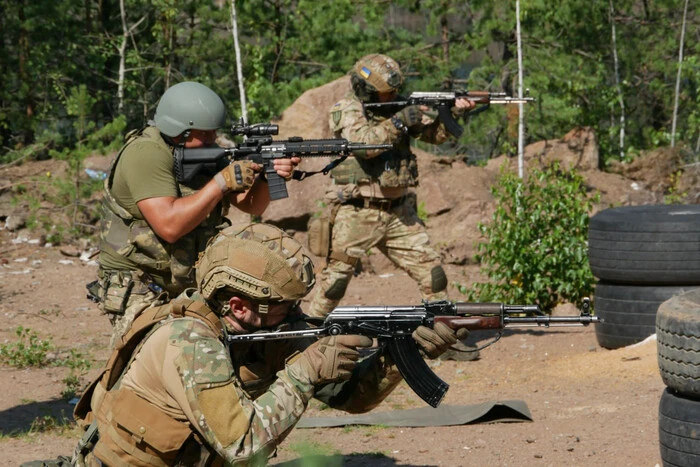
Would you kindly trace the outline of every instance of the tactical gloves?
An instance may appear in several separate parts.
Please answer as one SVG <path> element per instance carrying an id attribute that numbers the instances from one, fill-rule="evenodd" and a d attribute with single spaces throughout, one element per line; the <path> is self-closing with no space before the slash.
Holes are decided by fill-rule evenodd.
<path id="1" fill-rule="evenodd" d="M 418 345 L 430 359 L 435 359 L 445 352 L 454 344 L 467 338 L 469 334 L 468 329 L 460 329 L 455 332 L 448 326 L 441 322 L 437 322 L 432 329 L 424 326 L 420 326 L 413 332 L 412 336 Z"/>
<path id="2" fill-rule="evenodd" d="M 419 106 L 415 105 L 413 106 L 409 106 L 396 113 L 392 118 L 392 121 L 397 128 L 402 129 L 406 128 L 410 128 L 418 124 L 422 121 L 422 112 Z"/>
<path id="3" fill-rule="evenodd" d="M 321 338 L 303 351 L 298 358 L 287 364 L 287 373 L 299 382 L 313 385 L 341 381 L 349 379 L 359 358 L 358 347 L 370 347 L 373 343 L 371 338 L 358 335 L 340 335 Z"/>
<path id="4" fill-rule="evenodd" d="M 243 192 L 249 189 L 253 184 L 255 177 L 255 168 L 258 164 L 245 160 L 233 162 L 215 175 L 214 179 L 224 195 L 230 192 Z"/>

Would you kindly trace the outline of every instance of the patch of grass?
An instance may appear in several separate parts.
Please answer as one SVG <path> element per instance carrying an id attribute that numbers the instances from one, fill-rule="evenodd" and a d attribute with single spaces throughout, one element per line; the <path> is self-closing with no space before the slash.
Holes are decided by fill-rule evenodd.
<path id="1" fill-rule="evenodd" d="M 18 337 L 18 341 L 0 344 L 0 364 L 5 364 L 17 368 L 24 368 L 31 367 L 38 368 L 48 366 L 65 367 L 70 369 L 69 375 L 61 381 L 66 385 L 61 394 L 64 399 L 74 398 L 81 385 L 80 377 L 85 375 L 92 368 L 92 361 L 73 348 L 62 356 L 50 357 L 50 355 L 56 355 L 60 353 L 54 345 L 51 339 L 41 339 L 34 330 L 20 326 L 14 331 Z"/>
<path id="2" fill-rule="evenodd" d="M 376 425 L 364 426 L 363 429 L 363 435 L 366 437 L 371 437 L 375 435 L 379 432 L 385 430 L 390 427 L 386 425 L 382 424 L 378 424 Z"/>
<path id="3" fill-rule="evenodd" d="M 64 437 L 72 441 L 79 439 L 82 431 L 74 421 L 72 416 L 66 416 L 62 410 L 59 416 L 52 415 L 48 415 L 37 416 L 26 431 L 22 430 L 16 430 L 8 433 L 0 432 L 0 441 L 8 439 L 18 439 L 28 443 L 34 442 L 37 438 L 37 434 L 49 434 Z"/>
<path id="4" fill-rule="evenodd" d="M 420 202 L 417 207 L 417 213 L 418 217 L 425 223 L 426 221 L 427 223 L 428 215 L 425 205 L 425 202 Z"/>
<path id="5" fill-rule="evenodd" d="M 37 367 L 45 366 L 48 362 L 47 358 L 47 354 L 55 349 L 50 339 L 44 340 L 40 339 L 36 333 L 28 328 L 20 326 L 15 330 L 15 334 L 19 337 L 17 341 L 4 344 L 0 344 L 0 363 L 8 365 L 16 368 Z"/>
<path id="6" fill-rule="evenodd" d="M 341 467 L 343 464 L 343 457 L 337 449 L 326 443 L 321 443 L 306 440 L 299 442 L 290 444 L 289 449 L 294 452 L 301 458 L 294 463 L 300 467 Z"/>

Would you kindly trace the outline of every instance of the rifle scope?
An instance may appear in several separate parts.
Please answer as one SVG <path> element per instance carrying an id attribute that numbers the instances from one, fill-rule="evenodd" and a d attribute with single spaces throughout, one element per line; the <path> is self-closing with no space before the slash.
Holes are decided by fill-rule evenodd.
<path id="1" fill-rule="evenodd" d="M 259 123 L 261 124 L 249 125 L 245 125 L 237 124 L 233 125 L 231 129 L 232 135 L 242 135 L 248 137 L 264 136 L 273 135 L 277 135 L 279 130 L 279 126 L 275 124 L 267 123 Z"/>

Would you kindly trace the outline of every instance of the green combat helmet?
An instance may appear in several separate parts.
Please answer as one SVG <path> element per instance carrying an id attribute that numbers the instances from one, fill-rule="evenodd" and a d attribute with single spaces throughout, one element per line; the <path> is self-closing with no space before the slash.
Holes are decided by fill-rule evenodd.
<path id="1" fill-rule="evenodd" d="M 231 294 L 239 294 L 260 303 L 259 312 L 266 313 L 268 303 L 287 301 L 297 301 L 306 296 L 315 283 L 313 263 L 305 253 L 301 244 L 277 227 L 267 224 L 251 224 L 241 229 L 237 227 L 228 227 L 210 240 L 206 249 L 201 255 L 196 267 L 196 280 L 201 296 L 217 310 L 221 310 Z"/>
<path id="2" fill-rule="evenodd" d="M 398 92 L 404 81 L 403 75 L 398 64 L 394 59 L 382 54 L 371 54 L 363 57 L 355 63 L 350 73 L 352 86 L 355 93 L 363 102 L 367 102 L 376 100 L 376 94 L 381 93 Z"/>
<path id="3" fill-rule="evenodd" d="M 159 101 L 154 118 L 156 126 L 162 133 L 170 137 L 175 137 L 188 130 L 194 129 L 203 130 L 215 130 L 224 126 L 226 113 L 223 101 L 217 94 L 205 85 L 195 82 L 181 82 L 167 89 Z"/>

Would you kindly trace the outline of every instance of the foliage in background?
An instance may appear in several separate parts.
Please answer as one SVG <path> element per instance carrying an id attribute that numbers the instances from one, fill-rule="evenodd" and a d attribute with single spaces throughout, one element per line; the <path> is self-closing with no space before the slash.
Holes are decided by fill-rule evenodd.
<path id="1" fill-rule="evenodd" d="M 142 127 L 152 116 L 160 94 L 169 86 L 184 80 L 199 80 L 222 94 L 232 120 L 240 115 L 228 0 L 127 0 L 123 2 L 128 35 L 123 74 L 119 74 L 119 47 L 124 38 L 119 1 L 37 0 L 30 2 L 0 1 L 4 14 L 0 17 L 0 126 L 0 163 L 7 162 L 5 151 L 19 151 L 44 141 L 37 149 L 61 151 L 78 147 L 81 132 L 92 132 L 124 117 L 128 129 Z M 346 74 L 353 62 L 366 53 L 384 52 L 400 60 L 407 75 L 406 91 L 466 88 L 516 93 L 515 12 L 512 0 L 394 0 L 389 2 L 286 0 L 237 1 L 243 59 L 251 122 L 274 119 L 304 91 Z M 547 0 L 522 0 L 524 83 L 538 103 L 526 106 L 527 142 L 561 137 L 577 125 L 592 126 L 598 135 L 603 160 L 623 154 L 634 158 L 640 151 L 668 144 L 671 122 L 682 10 L 676 1 L 614 0 L 615 16 L 609 17 L 609 3 L 572 0 L 558 1 L 556 9 Z M 516 150 L 517 112 L 501 107 L 466 120 L 467 130 L 461 140 L 444 146 L 445 151 L 463 154 L 476 161 Z M 700 44 L 693 32 L 700 30 L 700 3 L 690 7 L 682 75 L 677 141 L 697 153 L 700 148 L 698 93 Z M 619 151 L 619 105 L 614 84 L 611 20 L 617 30 L 620 79 L 626 111 L 626 147 Z M 67 98 L 74 91 L 95 101 L 77 113 Z M 118 83 L 123 79 L 123 102 L 117 96 Z"/>
<path id="2" fill-rule="evenodd" d="M 486 283 L 476 283 L 469 292 L 459 285 L 460 290 L 468 295 L 470 300 L 521 304 L 536 303 L 549 312 L 554 306 L 565 301 L 579 304 L 592 293 L 595 281 L 588 264 L 587 245 L 589 216 L 594 203 L 598 201 L 598 194 L 589 195 L 582 177 L 574 171 L 564 171 L 556 163 L 542 170 L 534 169 L 524 182 L 517 175 L 503 169 L 492 191 L 497 205 L 491 223 L 478 225 L 485 241 L 479 243 L 477 259 L 482 266 L 482 271 L 490 280 Z"/>

